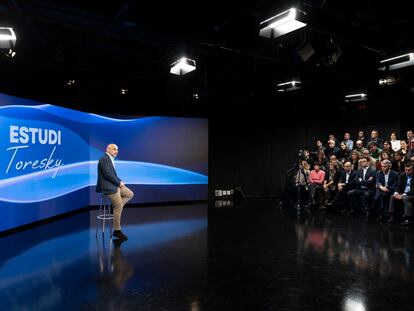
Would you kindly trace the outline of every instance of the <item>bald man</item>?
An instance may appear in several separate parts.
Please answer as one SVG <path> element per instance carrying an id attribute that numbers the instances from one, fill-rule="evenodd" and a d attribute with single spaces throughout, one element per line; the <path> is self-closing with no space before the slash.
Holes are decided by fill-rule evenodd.
<path id="1" fill-rule="evenodd" d="M 98 178 L 96 188 L 96 192 L 106 194 L 111 201 L 113 208 L 113 223 L 114 229 L 113 236 L 125 241 L 129 238 L 121 232 L 121 216 L 124 205 L 133 198 L 134 194 L 130 189 L 126 187 L 124 182 L 117 176 L 115 168 L 115 158 L 118 154 L 118 146 L 114 144 L 109 144 L 107 147 L 106 152 L 98 162 Z"/>

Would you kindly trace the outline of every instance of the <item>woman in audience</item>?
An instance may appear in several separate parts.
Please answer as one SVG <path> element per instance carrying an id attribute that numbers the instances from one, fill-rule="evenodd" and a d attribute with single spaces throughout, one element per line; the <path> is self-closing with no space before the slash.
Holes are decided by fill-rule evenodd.
<path id="1" fill-rule="evenodd" d="M 392 149 L 395 152 L 401 148 L 400 145 L 400 143 L 401 141 L 397 139 L 397 136 L 395 132 L 392 132 L 390 136 L 390 140 Z"/>
<path id="2" fill-rule="evenodd" d="M 332 203 L 333 198 L 334 198 L 337 191 L 337 186 L 339 178 L 339 172 L 336 166 L 332 163 L 329 164 L 329 169 L 326 174 L 325 177 L 323 188 L 325 196 L 325 205 L 331 205 Z"/>
<path id="3" fill-rule="evenodd" d="M 338 160 L 342 163 L 343 163 L 349 160 L 350 158 L 350 151 L 347 147 L 346 143 L 343 140 L 340 145 L 340 148 L 336 155 Z"/>
<path id="4" fill-rule="evenodd" d="M 325 154 L 324 150 L 319 150 L 317 154 L 316 161 L 319 162 L 320 166 L 321 169 L 325 171 L 327 170 L 327 163 L 328 161 L 325 155 Z"/>
<path id="5" fill-rule="evenodd" d="M 357 150 L 353 150 L 351 154 L 351 159 L 350 161 L 353 167 L 353 170 L 356 171 L 358 170 L 359 166 L 359 160 L 361 155 Z"/>
<path id="6" fill-rule="evenodd" d="M 323 188 L 323 184 L 325 179 L 325 172 L 320 169 L 320 166 L 318 162 L 314 162 L 314 169 L 310 172 L 309 179 L 309 194 L 311 202 L 312 205 L 317 208 L 319 207 L 321 202 L 322 202 Z"/>
<path id="7" fill-rule="evenodd" d="M 404 166 L 402 159 L 401 153 L 397 152 L 394 153 L 394 157 L 392 160 L 392 170 L 396 171 L 398 173 L 404 172 L 405 171 Z"/>
<path id="8" fill-rule="evenodd" d="M 381 171 L 381 162 L 384 160 L 391 160 L 390 157 L 389 153 L 385 151 L 382 151 L 379 155 L 379 160 L 377 162 L 377 171 Z"/>
<path id="9" fill-rule="evenodd" d="M 384 141 L 383 147 L 383 151 L 388 153 L 390 157 L 395 151 L 392 149 L 390 141 Z"/>

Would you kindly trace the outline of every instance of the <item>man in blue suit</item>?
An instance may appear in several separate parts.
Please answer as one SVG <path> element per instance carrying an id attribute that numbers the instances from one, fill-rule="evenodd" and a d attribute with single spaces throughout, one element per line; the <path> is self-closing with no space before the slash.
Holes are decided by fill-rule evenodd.
<path id="1" fill-rule="evenodd" d="M 390 216 L 388 223 L 392 223 L 395 222 L 395 218 L 396 206 L 398 201 L 403 203 L 404 207 L 404 217 L 402 225 L 410 226 L 414 223 L 413 219 L 414 189 L 414 162 L 409 162 L 405 164 L 405 173 L 400 174 L 396 189 L 390 200 L 389 212 Z"/>
<path id="2" fill-rule="evenodd" d="M 113 208 L 113 223 L 114 229 L 113 236 L 126 241 L 128 238 L 121 230 L 121 217 L 123 208 L 126 203 L 133 198 L 134 194 L 117 175 L 115 168 L 115 164 L 114 160 L 118 153 L 118 147 L 114 144 L 109 144 L 107 147 L 106 152 L 98 162 L 98 178 L 96 188 L 96 192 L 106 194 L 111 201 Z"/>
<path id="3" fill-rule="evenodd" d="M 398 179 L 398 173 L 392 170 L 391 169 L 392 162 L 388 160 L 383 160 L 381 163 L 381 171 L 377 172 L 376 179 L 376 191 L 374 197 L 374 202 L 373 206 L 378 205 L 379 209 L 379 216 L 377 220 L 381 221 L 388 218 L 388 209 L 390 197 L 394 194 L 397 185 Z"/>

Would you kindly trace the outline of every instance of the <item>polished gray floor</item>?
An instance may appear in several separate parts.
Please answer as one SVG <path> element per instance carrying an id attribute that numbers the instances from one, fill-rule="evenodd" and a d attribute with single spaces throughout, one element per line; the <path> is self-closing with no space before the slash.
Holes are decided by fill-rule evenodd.
<path id="1" fill-rule="evenodd" d="M 2 249 L 0 256 L 0 310 L 285 310 L 414 310 L 412 299 L 414 295 L 413 229 L 379 224 L 374 221 L 320 212 L 301 215 L 282 208 L 277 202 L 255 200 L 236 205 L 228 202 L 218 202 L 209 206 L 203 204 L 197 205 L 169 206 L 126 209 L 124 215 L 124 230 L 130 239 L 122 244 L 108 240 L 108 232 L 95 236 L 95 211 L 87 212 L 0 238 Z"/>

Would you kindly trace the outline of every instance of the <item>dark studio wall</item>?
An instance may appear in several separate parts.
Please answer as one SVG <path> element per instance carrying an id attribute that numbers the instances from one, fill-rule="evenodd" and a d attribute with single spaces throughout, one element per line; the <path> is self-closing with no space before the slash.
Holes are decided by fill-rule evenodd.
<path id="1" fill-rule="evenodd" d="M 236 186 L 241 186 L 245 195 L 250 197 L 277 196 L 281 194 L 284 189 L 286 172 L 295 164 L 299 149 L 313 148 L 316 139 L 321 139 L 326 144 L 329 134 L 334 134 L 339 141 L 348 130 L 354 139 L 359 129 L 365 130 L 368 136 L 372 129 L 377 129 L 381 138 L 388 139 L 392 131 L 400 132 L 400 137 L 405 138 L 405 131 L 413 126 L 411 102 L 413 96 L 404 90 L 397 89 L 389 92 L 381 92 L 369 99 L 364 108 L 356 104 L 344 104 L 342 100 L 331 96 L 316 100 L 315 95 L 303 93 L 299 95 L 288 94 L 286 96 L 263 102 L 250 102 L 233 104 L 233 110 L 239 109 L 238 114 L 224 113 L 214 115 L 210 120 L 210 189 L 226 189 Z"/>

